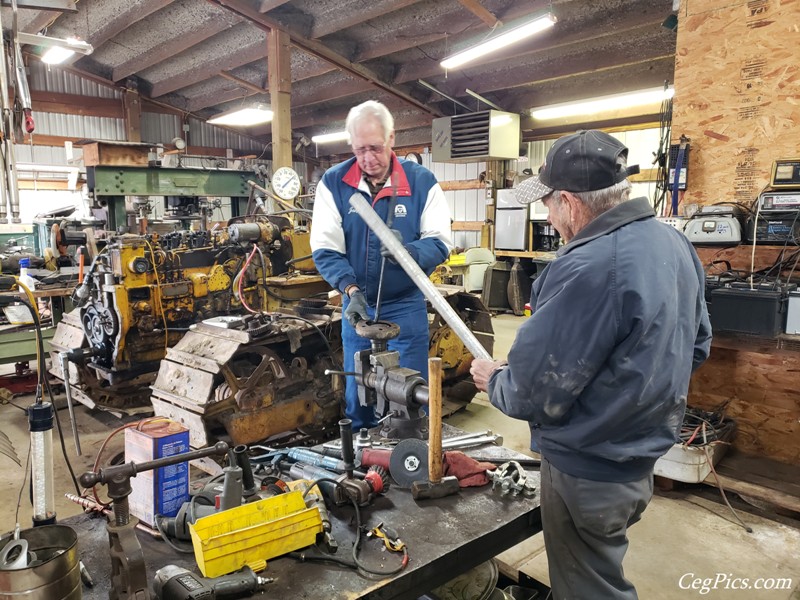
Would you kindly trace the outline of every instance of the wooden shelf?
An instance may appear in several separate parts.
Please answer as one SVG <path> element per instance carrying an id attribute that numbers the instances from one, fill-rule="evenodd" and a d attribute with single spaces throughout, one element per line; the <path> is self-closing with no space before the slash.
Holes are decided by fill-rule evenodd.
<path id="1" fill-rule="evenodd" d="M 760 457 L 735 452 L 724 457 L 716 467 L 720 482 L 724 488 L 746 497 L 751 497 L 794 512 L 800 512 L 800 474 L 800 467 L 795 466 Z M 703 482 L 717 488 L 717 482 L 712 472 Z"/>
<path id="2" fill-rule="evenodd" d="M 729 333 L 718 333 L 714 332 L 712 340 L 712 346 L 726 349 L 753 352 L 765 354 L 770 354 L 778 351 L 795 352 L 800 352 L 800 335 L 780 334 L 775 338 L 770 338 L 752 335 Z"/>
<path id="3" fill-rule="evenodd" d="M 555 259 L 556 253 L 554 252 L 528 251 L 495 250 L 495 256 L 500 257 L 511 257 L 528 258 L 536 260 L 551 261 Z"/>

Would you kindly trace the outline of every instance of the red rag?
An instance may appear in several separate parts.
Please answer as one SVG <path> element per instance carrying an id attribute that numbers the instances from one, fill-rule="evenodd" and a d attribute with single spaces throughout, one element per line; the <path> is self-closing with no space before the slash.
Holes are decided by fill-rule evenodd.
<path id="1" fill-rule="evenodd" d="M 455 476 L 459 481 L 459 487 L 463 488 L 468 487 L 477 487 L 485 485 L 490 482 L 485 470 L 496 470 L 496 465 L 486 462 L 480 462 L 459 451 L 448 451 L 444 453 L 443 462 L 443 466 L 444 476 Z"/>

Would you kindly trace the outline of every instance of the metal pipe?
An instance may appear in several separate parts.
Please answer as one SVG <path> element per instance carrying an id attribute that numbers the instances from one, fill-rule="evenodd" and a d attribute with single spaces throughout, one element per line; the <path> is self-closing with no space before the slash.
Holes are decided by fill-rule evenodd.
<path id="1" fill-rule="evenodd" d="M 92 487 L 99 483 L 105 484 L 117 478 L 129 478 L 134 476 L 138 473 L 214 455 L 225 455 L 228 451 L 228 444 L 221 441 L 210 447 L 139 463 L 131 462 L 102 469 L 98 472 L 84 472 L 79 479 L 81 484 L 86 488 Z"/>
<path id="2" fill-rule="evenodd" d="M 14 144 L 11 139 L 13 128 L 12 116 L 13 112 L 8 103 L 9 94 L 7 64 L 4 56 L 0 63 L 0 107 L 2 107 L 2 130 L 8 134 L 4 135 L 1 143 L 3 147 L 3 156 L 2 165 L 4 173 L 2 177 L 4 194 L 7 198 L 11 215 L 11 223 L 20 223 L 19 214 L 20 210 Z M 5 47 L 1 23 L 0 24 L 0 50 Z M 7 221 L 3 217 L 2 222 Z M 1 217 L 4 212 L 0 212 Z"/>
<path id="3" fill-rule="evenodd" d="M 81 446 L 80 445 L 78 429 L 73 407 L 73 402 L 70 383 L 69 370 L 69 363 L 68 352 L 60 352 L 59 356 L 63 373 L 64 379 L 66 398 L 73 436 L 77 455 L 82 456 Z"/>
<path id="4" fill-rule="evenodd" d="M 423 86 L 437 94 L 447 99 L 471 112 L 475 112 L 472 108 L 462 102 L 451 96 L 443 92 L 431 84 L 421 79 L 417 79 L 418 83 Z"/>
<path id="5" fill-rule="evenodd" d="M 508 112 L 496 104 L 488 100 L 488 99 L 474 91 L 467 88 L 464 90 L 467 94 L 473 97 L 482 102 L 490 107 L 500 111 Z"/>
<path id="6" fill-rule="evenodd" d="M 350 198 L 349 203 L 362 218 L 392 255 L 397 262 L 417 286 L 472 354 L 476 358 L 492 360 L 491 356 L 443 297 L 401 243 L 360 194 L 353 194 Z"/>

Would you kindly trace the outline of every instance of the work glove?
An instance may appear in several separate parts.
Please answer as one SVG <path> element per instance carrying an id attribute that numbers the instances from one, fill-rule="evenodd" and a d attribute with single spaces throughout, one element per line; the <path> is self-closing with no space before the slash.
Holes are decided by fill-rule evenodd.
<path id="1" fill-rule="evenodd" d="M 381 244 L 381 256 L 391 261 L 392 263 L 397 264 L 391 253 L 385 245 Z M 400 243 L 403 244 L 403 238 L 401 232 L 395 229 L 390 229 L 391 233 L 395 236 Z"/>
<path id="2" fill-rule="evenodd" d="M 344 312 L 344 316 L 353 328 L 361 320 L 368 320 L 367 305 L 364 294 L 359 289 L 350 295 L 349 303 Z"/>

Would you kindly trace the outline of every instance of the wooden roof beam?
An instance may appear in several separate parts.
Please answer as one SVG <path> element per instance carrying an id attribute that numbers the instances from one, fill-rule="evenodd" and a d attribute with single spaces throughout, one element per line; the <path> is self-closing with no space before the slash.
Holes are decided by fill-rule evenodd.
<path id="1" fill-rule="evenodd" d="M 323 44 L 292 31 L 288 31 L 286 27 L 274 19 L 259 13 L 241 0 L 209 0 L 243 17 L 266 31 L 274 29 L 284 31 L 289 35 L 291 43 L 307 53 L 320 57 L 341 69 L 361 79 L 365 80 L 378 88 L 386 91 L 404 100 L 409 104 L 430 114 L 437 116 L 442 116 L 440 111 L 421 102 L 397 86 L 383 81 L 370 70 L 362 65 L 355 63 L 333 51 Z"/>
<path id="2" fill-rule="evenodd" d="M 479 3 L 478 0 L 459 0 L 460 3 L 488 26 L 494 28 L 502 24 L 496 17 Z"/>

